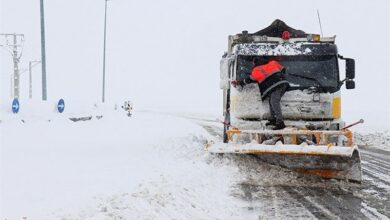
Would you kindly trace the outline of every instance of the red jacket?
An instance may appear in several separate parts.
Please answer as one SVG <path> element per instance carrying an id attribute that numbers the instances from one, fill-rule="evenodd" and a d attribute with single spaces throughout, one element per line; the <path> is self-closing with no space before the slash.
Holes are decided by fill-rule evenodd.
<path id="1" fill-rule="evenodd" d="M 264 80 L 273 74 L 279 72 L 281 72 L 284 68 L 279 62 L 275 61 L 271 61 L 266 64 L 257 66 L 254 68 L 253 69 L 251 75 L 251 79 L 256 81 L 259 83 L 263 82 Z"/>

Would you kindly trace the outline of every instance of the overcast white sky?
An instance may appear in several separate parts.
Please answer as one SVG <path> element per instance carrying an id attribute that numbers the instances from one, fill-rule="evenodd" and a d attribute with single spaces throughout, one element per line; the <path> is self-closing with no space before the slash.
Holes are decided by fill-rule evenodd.
<path id="1" fill-rule="evenodd" d="M 276 18 L 280 18 L 292 27 L 313 33 L 320 33 L 316 11 L 317 7 L 320 12 L 324 34 L 328 36 L 337 35 L 336 41 L 338 45 L 340 54 L 356 59 L 356 90 L 343 90 L 343 117 L 349 122 L 362 118 L 366 119 L 368 128 L 382 129 L 390 126 L 389 27 L 389 3 L 385 0 L 364 1 L 360 0 L 333 1 L 329 0 L 325 5 L 323 1 L 276 1 L 241 0 L 189 1 L 182 0 L 146 1 L 113 0 L 108 3 L 107 69 L 107 101 L 133 100 L 137 108 L 174 109 L 181 111 L 197 111 L 221 113 L 222 96 L 219 87 L 219 61 L 227 45 L 227 35 L 245 31 L 254 32 L 267 26 Z M 48 98 L 55 100 L 61 97 L 87 102 L 97 101 L 101 100 L 104 0 L 45 0 L 46 19 Z M 27 68 L 29 60 L 40 59 L 40 43 L 39 0 L 0 0 L 0 33 L 25 33 L 25 42 L 21 68 Z M 10 95 L 10 75 L 13 71 L 11 57 L 5 50 L 0 50 L 0 102 L 7 102 Z M 40 98 L 40 66 L 34 69 L 34 98 Z M 22 74 L 21 97 L 28 97 L 28 73 Z"/>

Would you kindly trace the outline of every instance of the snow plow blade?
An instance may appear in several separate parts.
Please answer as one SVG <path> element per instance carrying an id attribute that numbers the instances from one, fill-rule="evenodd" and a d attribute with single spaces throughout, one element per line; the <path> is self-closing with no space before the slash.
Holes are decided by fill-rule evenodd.
<path id="1" fill-rule="evenodd" d="M 224 154 L 249 154 L 258 156 L 263 161 L 302 173 L 320 176 L 326 178 L 342 179 L 357 182 L 361 182 L 362 178 L 361 170 L 360 155 L 357 145 L 345 146 L 341 146 L 318 144 L 313 145 L 303 144 L 299 145 L 295 144 L 278 144 L 272 145 L 253 143 L 242 144 L 234 143 L 211 143 L 206 144 L 206 150 L 211 153 Z M 283 132 L 290 134 L 289 132 Z"/>

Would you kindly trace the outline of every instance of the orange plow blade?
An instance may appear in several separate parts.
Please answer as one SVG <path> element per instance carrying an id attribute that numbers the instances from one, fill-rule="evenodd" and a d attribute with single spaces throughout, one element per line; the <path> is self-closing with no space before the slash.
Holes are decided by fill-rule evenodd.
<path id="1" fill-rule="evenodd" d="M 224 154 L 248 154 L 255 155 L 260 159 L 268 163 L 291 169 L 298 172 L 315 175 L 327 178 L 343 179 L 358 182 L 362 180 L 360 155 L 358 147 L 349 140 L 351 137 L 350 132 L 344 131 L 241 131 L 235 130 L 232 132 L 234 135 L 247 133 L 255 137 L 248 143 L 235 143 L 232 141 L 228 143 L 219 143 L 209 142 L 205 148 L 209 153 Z M 263 144 L 267 142 L 258 141 L 262 138 L 256 138 L 256 135 L 263 135 L 266 134 L 286 136 L 299 135 L 315 135 L 322 138 L 321 142 L 317 137 L 317 143 L 307 144 L 308 143 L 295 144 L 282 144 L 281 142 L 273 144 Z M 342 135 L 347 136 L 346 140 L 347 146 L 340 146 L 333 144 L 328 144 L 324 137 L 327 135 Z M 295 142 L 295 136 L 292 142 Z"/>

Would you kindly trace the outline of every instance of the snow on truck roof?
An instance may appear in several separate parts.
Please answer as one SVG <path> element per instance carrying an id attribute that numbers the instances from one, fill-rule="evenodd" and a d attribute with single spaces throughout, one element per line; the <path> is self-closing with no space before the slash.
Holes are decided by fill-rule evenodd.
<path id="1" fill-rule="evenodd" d="M 302 43 L 292 44 L 272 44 L 268 43 L 262 44 L 249 43 L 247 44 L 238 44 L 233 47 L 234 54 L 241 55 L 265 55 L 269 56 L 288 55 L 307 55 L 311 53 L 311 49 L 306 47 L 302 47 Z"/>
<path id="2" fill-rule="evenodd" d="M 312 45 L 312 46 L 326 43 L 327 44 L 334 44 L 335 40 L 335 36 L 331 37 L 322 37 L 317 34 L 310 34 L 303 31 L 292 28 L 287 25 L 281 20 L 277 19 L 269 26 L 261 30 L 254 33 L 249 33 L 246 31 L 229 37 L 229 50 L 241 55 L 295 55 L 308 54 L 312 51 L 307 47 L 303 47 L 303 45 Z"/>

